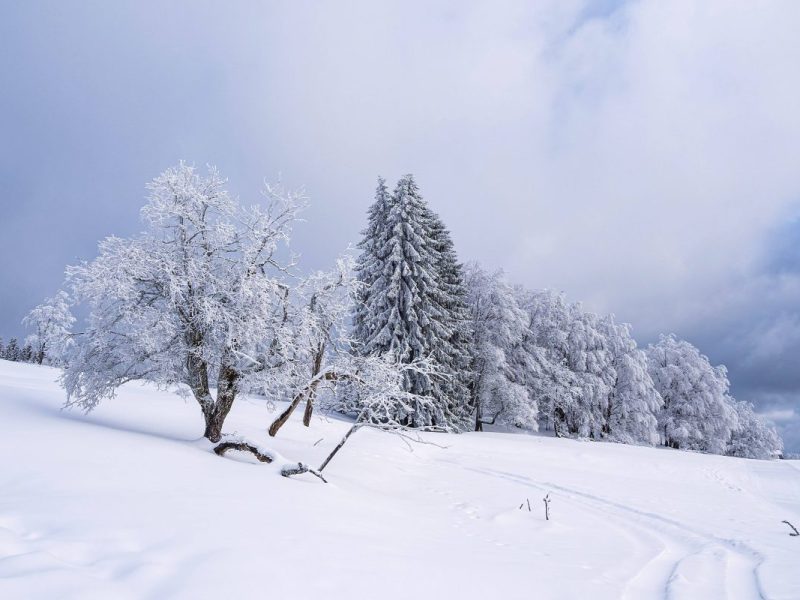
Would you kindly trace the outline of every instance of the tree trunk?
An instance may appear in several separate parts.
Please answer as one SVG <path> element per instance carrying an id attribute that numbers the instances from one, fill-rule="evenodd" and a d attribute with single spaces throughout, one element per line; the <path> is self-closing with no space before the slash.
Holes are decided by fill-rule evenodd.
<path id="1" fill-rule="evenodd" d="M 273 422 L 268 431 L 269 435 L 273 437 L 277 434 L 278 430 L 282 427 L 303 399 L 307 398 L 306 414 L 304 417 L 304 424 L 308 427 L 311 416 L 311 410 L 308 405 L 313 403 L 313 399 L 317 387 L 321 381 L 335 381 L 341 379 L 358 379 L 345 373 L 338 373 L 329 371 L 310 382 L 307 387 L 296 394 L 292 401 L 285 411 Z M 305 416 L 307 416 L 309 422 L 305 422 Z"/>
<path id="2" fill-rule="evenodd" d="M 239 373 L 226 362 L 224 356 L 219 372 L 217 397 L 215 401 L 209 390 L 207 362 L 191 354 L 187 359 L 188 383 L 201 408 L 204 417 L 205 425 L 204 437 L 215 443 L 221 439 L 223 424 L 231 409 L 237 393 Z"/>
<path id="3" fill-rule="evenodd" d="M 479 432 L 483 431 L 483 423 L 480 416 L 480 413 L 476 411 L 476 418 L 475 427 L 474 431 Z"/>
<path id="4" fill-rule="evenodd" d="M 213 409 L 207 413 L 204 413 L 205 419 L 205 426 L 204 437 L 210 441 L 216 443 L 221 439 L 222 432 L 222 428 L 225 416 L 220 415 L 217 411 Z"/>
<path id="5" fill-rule="evenodd" d="M 309 427 L 313 411 L 313 405 L 315 397 L 315 393 L 316 385 L 314 385 L 306 397 L 306 404 L 303 419 L 304 426 Z M 316 377 L 320 372 L 325 351 L 325 343 L 323 342 L 318 347 L 314 359 L 312 370 L 312 378 Z"/>
<path id="6" fill-rule="evenodd" d="M 313 411 L 313 404 L 315 395 L 313 391 L 308 395 L 306 400 L 306 404 L 304 412 L 303 421 L 304 426 L 309 427 Z"/>
<path id="7" fill-rule="evenodd" d="M 221 436 L 223 424 L 232 407 L 238 391 L 239 375 L 238 371 L 229 365 L 226 360 L 226 356 L 223 356 L 219 370 L 217 398 L 213 405 L 213 409 L 211 412 L 211 418 L 206 417 L 206 432 L 205 436 L 212 442 L 218 442 Z"/>

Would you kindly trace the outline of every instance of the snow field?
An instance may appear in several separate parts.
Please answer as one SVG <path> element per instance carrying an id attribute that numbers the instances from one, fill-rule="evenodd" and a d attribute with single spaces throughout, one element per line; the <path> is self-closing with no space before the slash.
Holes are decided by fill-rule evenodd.
<path id="1" fill-rule="evenodd" d="M 309 474 L 290 479 L 279 477 L 276 465 L 264 465 L 244 456 L 217 457 L 200 438 L 202 419 L 195 403 L 149 385 L 130 384 L 90 415 L 59 410 L 64 398 L 54 369 L 0 361 L 0 421 L 5 425 L 0 450 L 0 598 L 293 598 L 698 598 L 800 598 L 800 538 L 790 537 L 783 518 L 800 525 L 800 470 L 796 461 L 758 461 L 653 448 L 494 432 L 456 435 L 426 434 L 425 439 L 448 448 L 419 444 L 409 447 L 398 437 L 371 430 L 359 430 L 326 469 L 327 486 Z M 241 397 L 235 405 L 224 430 L 245 435 L 287 458 L 317 466 L 350 425 L 336 416 L 316 417 L 307 429 L 296 414 L 273 440 L 264 433 L 273 416 L 263 400 Z M 544 521 L 543 496 L 551 496 L 551 521 Z"/>

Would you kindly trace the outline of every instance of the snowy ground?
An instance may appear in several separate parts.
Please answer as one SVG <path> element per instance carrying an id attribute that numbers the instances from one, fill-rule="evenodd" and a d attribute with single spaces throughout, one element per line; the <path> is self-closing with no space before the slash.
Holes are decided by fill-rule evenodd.
<path id="1" fill-rule="evenodd" d="M 800 525 L 800 463 L 794 461 L 761 462 L 665 450 L 497 433 L 428 437 L 450 447 L 415 445 L 412 452 L 395 436 L 367 430 L 358 432 L 326 470 L 328 486 L 309 475 L 285 480 L 271 466 L 215 456 L 198 437 L 201 427 L 197 405 L 151 387 L 131 385 L 89 416 L 59 410 L 64 397 L 52 368 L 0 362 L 0 598 L 356 598 L 715 598 L 800 598 L 800 537 L 790 537 L 783 518 Z M 310 430 L 301 426 L 298 415 L 271 441 L 263 431 L 271 419 L 262 401 L 244 400 L 235 405 L 227 426 L 276 449 L 286 457 L 316 465 L 349 426 L 340 419 L 315 419 Z M 545 522 L 542 498 L 549 492 L 553 519 Z"/>

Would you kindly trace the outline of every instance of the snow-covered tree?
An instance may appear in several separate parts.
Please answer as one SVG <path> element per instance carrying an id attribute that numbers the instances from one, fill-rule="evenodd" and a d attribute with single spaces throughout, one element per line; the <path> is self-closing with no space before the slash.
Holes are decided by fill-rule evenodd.
<path id="1" fill-rule="evenodd" d="M 471 379 L 470 368 L 472 360 L 470 350 L 471 320 L 467 304 L 467 290 L 463 266 L 459 263 L 451 235 L 438 215 L 431 213 L 431 245 L 437 257 L 435 268 L 438 296 L 435 301 L 442 309 L 442 315 L 450 335 L 443 343 L 439 343 L 434 346 L 436 360 L 440 369 L 449 375 L 441 380 L 441 393 L 449 402 L 449 409 L 459 423 L 466 423 L 471 413 L 469 383 Z"/>
<path id="2" fill-rule="evenodd" d="M 648 370 L 647 359 L 644 351 L 640 350 L 630 334 L 630 326 L 626 324 L 617 324 L 611 316 L 601 320 L 602 325 L 613 359 L 614 380 L 609 399 L 606 405 L 605 433 L 609 438 L 619 442 L 654 444 L 659 442 L 658 424 L 657 419 L 664 402 L 656 389 Z"/>
<path id="3" fill-rule="evenodd" d="M 713 367 L 706 356 L 702 355 L 696 347 L 686 341 L 677 339 L 674 335 L 661 336 L 658 343 L 647 348 L 648 369 L 658 392 L 664 400 L 664 407 L 660 414 L 659 425 L 666 445 L 676 448 L 698 450 L 723 455 L 735 427 L 737 417 L 728 393 L 729 387 L 727 372 L 724 366 Z"/>
<path id="4" fill-rule="evenodd" d="M 352 343 L 347 334 L 347 322 L 352 310 L 352 299 L 358 293 L 358 282 L 354 279 L 352 258 L 344 257 L 339 259 L 334 270 L 326 272 L 317 272 L 302 280 L 295 290 L 297 298 L 290 308 L 293 332 L 295 353 L 289 365 L 291 371 L 287 378 L 290 399 L 289 406 L 275 419 L 268 431 L 274 437 L 300 403 L 306 401 L 303 423 L 309 425 L 318 391 L 323 384 L 333 385 L 340 379 L 355 376 L 359 368 L 353 364 L 356 359 L 352 352 Z"/>
<path id="5" fill-rule="evenodd" d="M 404 389 L 412 399 L 411 404 L 397 402 L 397 421 L 411 427 L 446 426 L 466 427 L 467 411 L 462 408 L 467 399 L 451 396 L 466 393 L 465 387 L 459 384 L 455 364 L 465 359 L 454 345 L 463 316 L 449 292 L 448 278 L 458 273 L 441 273 L 444 264 L 450 265 L 449 257 L 443 257 L 443 249 L 449 240 L 439 222 L 422 197 L 412 175 L 400 179 L 392 195 L 388 198 L 383 182 L 379 182 L 375 203 L 369 213 L 369 223 L 359 247 L 363 250 L 356 269 L 362 286 L 356 307 L 354 337 L 362 356 L 390 356 L 389 361 L 404 364 L 433 359 L 439 374 L 433 378 L 421 370 L 409 369 L 404 371 Z M 433 403 L 415 404 L 418 398 L 430 396 Z"/>
<path id="6" fill-rule="evenodd" d="M 11 337 L 5 349 L 4 358 L 9 361 L 19 361 L 21 351 L 16 337 Z"/>
<path id="7" fill-rule="evenodd" d="M 34 353 L 33 346 L 27 342 L 22 348 L 20 352 L 20 361 L 23 362 L 30 363 L 34 362 Z"/>
<path id="8" fill-rule="evenodd" d="M 373 290 L 375 286 L 385 286 L 383 270 L 386 258 L 387 242 L 391 233 L 388 226 L 388 214 L 392 199 L 384 179 L 379 177 L 375 195 L 375 200 L 368 210 L 368 225 L 362 232 L 362 239 L 357 246 L 361 251 L 355 266 L 356 275 L 361 284 L 354 292 L 355 304 L 353 312 L 353 339 L 365 341 L 373 337 L 375 324 L 374 311 L 376 307 L 387 308 L 378 304 L 378 300 L 385 301 L 385 297 L 376 295 Z M 362 344 L 362 354 L 369 352 Z"/>
<path id="9" fill-rule="evenodd" d="M 566 363 L 573 375 L 575 384 L 580 390 L 573 405 L 566 411 L 565 420 L 570 431 L 584 437 L 600 438 L 603 434 L 608 405 L 614 383 L 613 354 L 610 350 L 608 341 L 603 334 L 597 315 L 583 311 L 579 304 L 572 304 L 569 308 L 570 315 L 566 343 Z"/>
<path id="10" fill-rule="evenodd" d="M 766 421 L 755 413 L 751 403 L 737 400 L 733 405 L 736 415 L 737 422 L 732 432 L 728 443 L 727 454 L 738 457 L 764 459 L 774 458 L 780 455 L 783 449 L 783 442 L 774 427 L 766 423 Z"/>
<path id="11" fill-rule="evenodd" d="M 34 360 L 41 365 L 46 358 L 50 364 L 62 364 L 61 358 L 72 343 L 70 332 L 75 320 L 70 311 L 70 302 L 68 294 L 62 290 L 33 309 L 28 314 L 23 320 L 23 325 L 34 330 L 34 333 L 29 336 L 26 341 L 33 347 Z"/>
<path id="12" fill-rule="evenodd" d="M 534 430 L 538 428 L 538 406 L 526 381 L 531 374 L 525 341 L 529 331 L 528 313 L 520 308 L 513 290 L 505 281 L 502 272 L 488 273 L 476 263 L 470 263 L 465 270 L 469 308 L 471 319 L 471 404 L 475 412 L 475 430 L 480 431 L 486 423 L 492 424 L 497 421 Z"/>
<path id="13" fill-rule="evenodd" d="M 562 295 L 546 290 L 532 291 L 519 287 L 514 290 L 519 306 L 528 314 L 527 346 L 531 364 L 527 378 L 527 383 L 538 403 L 540 419 L 546 428 L 552 427 L 559 436 L 569 433 L 577 433 L 577 426 L 567 424 L 568 416 L 577 412 L 582 392 L 576 375 L 571 371 L 569 362 L 570 350 L 569 344 L 572 310 Z"/>
<path id="14" fill-rule="evenodd" d="M 283 367 L 294 351 L 294 340 L 287 316 L 289 290 L 283 280 L 288 264 L 280 259 L 279 248 L 286 243 L 301 202 L 299 196 L 267 187 L 268 205 L 241 206 L 225 189 L 225 182 L 213 167 L 205 177 L 183 163 L 160 174 L 149 186 L 149 200 L 140 212 L 146 228 L 142 234 L 126 239 L 111 237 L 100 242 L 98 258 L 67 270 L 74 300 L 88 304 L 91 312 L 83 334 L 78 336 L 62 380 L 68 394 L 67 405 L 90 410 L 124 383 L 138 378 L 166 386 L 180 384 L 189 390 L 199 404 L 205 420 L 205 437 L 212 441 L 220 440 L 223 423 L 238 394 L 252 389 L 266 393 L 284 388 Z"/>

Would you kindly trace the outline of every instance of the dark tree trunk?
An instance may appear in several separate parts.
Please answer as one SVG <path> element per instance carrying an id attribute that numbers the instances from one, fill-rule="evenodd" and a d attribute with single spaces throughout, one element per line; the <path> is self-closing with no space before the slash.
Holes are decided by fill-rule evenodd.
<path id="1" fill-rule="evenodd" d="M 188 385 L 201 408 L 205 423 L 204 437 L 213 442 L 218 442 L 222 435 L 222 427 L 235 399 L 237 392 L 239 376 L 238 372 L 223 358 L 218 377 L 218 389 L 216 401 L 212 396 L 209 389 L 208 366 L 206 361 L 192 353 L 187 358 Z"/>
<path id="2" fill-rule="evenodd" d="M 474 431 L 479 432 L 483 431 L 483 421 L 481 420 L 480 413 L 476 411 L 476 418 L 475 427 Z"/>
<path id="3" fill-rule="evenodd" d="M 329 371 L 313 380 L 308 386 L 297 394 L 284 412 L 273 422 L 268 431 L 269 435 L 274 437 L 280 429 L 286 422 L 299 404 L 306 398 L 308 403 L 312 403 L 316 389 L 321 381 L 335 381 L 341 379 L 353 379 L 355 378 L 347 374 L 340 374 Z M 311 411 L 307 403 L 306 409 L 306 413 L 310 423 Z M 310 424 L 303 422 L 307 426 Z"/>
<path id="4" fill-rule="evenodd" d="M 304 426 L 309 427 L 311 418 L 313 413 L 313 405 L 315 397 L 316 385 L 313 385 L 306 397 L 306 404 L 303 419 Z M 317 347 L 312 368 L 312 378 L 317 377 L 321 370 L 323 357 L 325 352 L 325 343 L 323 342 Z"/>
<path id="5" fill-rule="evenodd" d="M 222 431 L 223 424 L 231 409 L 237 394 L 240 374 L 223 358 L 219 369 L 217 398 L 213 405 L 213 410 L 210 418 L 206 418 L 206 437 L 213 442 L 219 441 Z"/>
<path id="6" fill-rule="evenodd" d="M 565 413 L 561 407 L 556 407 L 554 411 L 553 420 L 553 424 L 554 430 L 556 437 L 563 437 L 561 429 L 561 425 L 563 425 L 565 421 L 566 417 Z"/>
<path id="7" fill-rule="evenodd" d="M 275 420 L 268 429 L 268 432 L 271 437 L 275 436 L 279 430 L 286 422 L 305 396 L 307 390 L 303 390 L 294 397 L 289 405 Z"/>

